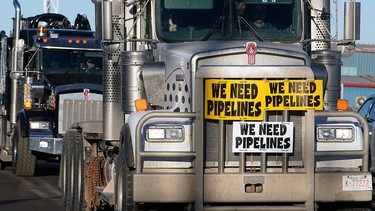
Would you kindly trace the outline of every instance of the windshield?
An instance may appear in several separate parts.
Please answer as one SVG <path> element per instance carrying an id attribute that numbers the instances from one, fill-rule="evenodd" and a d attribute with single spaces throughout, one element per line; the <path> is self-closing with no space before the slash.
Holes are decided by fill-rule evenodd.
<path id="1" fill-rule="evenodd" d="M 42 69 L 45 74 L 59 74 L 63 73 L 64 74 L 81 73 L 98 75 L 102 74 L 102 51 L 86 51 L 82 50 L 54 49 L 43 49 L 41 59 L 42 57 Z"/>
<path id="2" fill-rule="evenodd" d="M 157 2 L 157 9 L 156 14 L 158 23 L 157 26 L 157 33 L 160 39 L 166 42 L 197 41 L 214 40 L 229 40 L 234 39 L 239 40 L 276 41 L 294 41 L 299 39 L 301 35 L 301 11 L 299 5 L 299 1 L 293 0 L 161 0 Z"/>

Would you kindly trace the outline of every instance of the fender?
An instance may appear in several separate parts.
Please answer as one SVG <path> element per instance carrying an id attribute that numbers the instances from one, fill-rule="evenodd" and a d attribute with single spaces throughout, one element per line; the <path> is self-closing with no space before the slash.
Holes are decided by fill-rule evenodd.
<path id="1" fill-rule="evenodd" d="M 133 146 L 131 137 L 129 125 L 128 124 L 124 124 L 121 130 L 120 139 L 122 143 L 120 144 L 125 147 L 126 163 L 129 168 L 133 168 L 135 167 L 134 158 Z"/>
<path id="2" fill-rule="evenodd" d="M 29 121 L 30 119 L 37 120 L 46 120 L 50 122 L 51 122 L 51 113 L 44 109 L 37 109 L 27 110 L 23 109 L 17 113 L 17 119 L 20 125 L 21 135 L 24 137 L 28 137 L 29 135 Z"/>

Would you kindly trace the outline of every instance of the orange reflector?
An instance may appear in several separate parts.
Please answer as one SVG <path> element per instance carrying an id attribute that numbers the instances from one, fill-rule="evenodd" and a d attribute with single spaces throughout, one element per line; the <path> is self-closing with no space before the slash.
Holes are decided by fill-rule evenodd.
<path id="1" fill-rule="evenodd" d="M 84 43 L 82 44 L 87 44 L 89 42 L 86 40 L 81 41 Z"/>
<path id="2" fill-rule="evenodd" d="M 68 43 L 72 43 L 74 41 L 72 39 L 68 39 Z"/>
<path id="3" fill-rule="evenodd" d="M 43 38 L 43 42 L 46 43 L 48 42 L 48 38 Z"/>
<path id="4" fill-rule="evenodd" d="M 137 111 L 147 110 L 148 106 L 148 103 L 146 99 L 137 99 L 139 100 L 135 100 L 135 107 Z"/>
<path id="5" fill-rule="evenodd" d="M 338 99 L 336 103 L 336 109 L 339 111 L 348 111 L 349 106 L 348 105 L 348 100 L 344 99 Z"/>
<path id="6" fill-rule="evenodd" d="M 78 44 L 80 43 L 80 40 L 75 40 L 75 43 Z"/>

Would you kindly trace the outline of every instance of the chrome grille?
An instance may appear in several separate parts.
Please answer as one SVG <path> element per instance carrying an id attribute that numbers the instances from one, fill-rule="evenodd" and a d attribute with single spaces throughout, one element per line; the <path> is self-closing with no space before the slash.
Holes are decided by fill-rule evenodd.
<path id="1" fill-rule="evenodd" d="M 294 112 L 289 112 L 289 121 L 294 122 L 294 139 L 294 148 L 293 153 L 288 153 L 288 167 L 303 167 L 303 138 L 303 134 L 302 130 L 304 113 L 296 111 Z M 216 168 L 218 164 L 218 153 L 219 155 L 218 148 L 219 144 L 218 143 L 220 131 L 219 126 L 219 121 L 213 120 L 209 120 L 205 122 L 206 140 L 205 152 L 206 160 L 206 167 L 212 167 Z M 232 121 L 225 121 L 224 125 L 225 135 L 225 139 L 224 143 L 225 147 L 225 167 L 238 167 L 240 157 L 238 153 L 232 153 Z M 249 168 L 254 168 L 260 167 L 261 158 L 260 153 L 246 153 L 246 166 Z M 282 154 L 278 153 L 267 153 L 267 167 L 282 167 Z M 267 112 L 268 117 L 267 121 L 271 122 L 282 121 L 279 112 Z"/>
<path id="2" fill-rule="evenodd" d="M 103 110 L 102 95 L 98 94 L 90 93 L 89 100 L 79 99 L 79 96 L 82 96 L 82 92 L 78 94 L 65 94 L 60 96 L 59 107 L 58 133 L 63 135 L 66 131 L 73 123 L 83 121 L 102 121 L 103 117 Z"/>

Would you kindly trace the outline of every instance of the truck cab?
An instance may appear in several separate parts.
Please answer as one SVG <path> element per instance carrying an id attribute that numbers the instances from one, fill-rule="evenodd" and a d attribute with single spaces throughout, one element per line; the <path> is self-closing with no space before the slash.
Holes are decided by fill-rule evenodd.
<path id="1" fill-rule="evenodd" d="M 103 25 L 102 38 L 103 48 L 108 54 L 104 58 L 104 80 L 111 83 L 103 84 L 104 114 L 103 122 L 93 124 L 89 128 L 86 122 L 69 131 L 72 135 L 69 143 L 80 150 L 74 162 L 79 164 L 86 155 L 83 146 L 90 146 L 90 159 L 95 162 L 72 171 L 79 175 L 86 169 L 96 169 L 94 176 L 99 172 L 105 172 L 106 181 L 102 183 L 94 179 L 85 180 L 77 176 L 61 175 L 72 183 L 81 181 L 79 187 L 63 191 L 68 209 L 79 207 L 82 202 L 92 203 L 91 197 L 84 196 L 74 199 L 74 193 L 84 190 L 85 184 L 97 184 L 97 193 L 89 192 L 89 196 L 95 195 L 117 210 L 154 209 L 177 205 L 179 210 L 189 209 L 202 210 L 270 210 L 313 210 L 330 203 L 343 207 L 367 207 L 372 200 L 372 177 L 368 167 L 368 137 L 364 136 L 361 128 L 364 121 L 359 114 L 336 109 L 340 88 L 340 72 L 341 52 L 331 50 L 329 32 L 329 1 L 268 0 L 190 0 L 186 1 L 168 0 L 135 1 L 122 3 L 104 0 L 96 5 L 101 8 Z M 344 48 L 354 43 L 354 38 L 341 43 Z M 97 134 L 98 140 L 93 139 L 87 134 Z M 98 167 L 99 162 L 105 162 L 104 168 Z M 113 80 L 120 74 L 122 81 Z M 70 162 L 65 162 L 63 166 L 69 168 Z M 96 206 L 102 204 L 97 199 Z M 101 130 L 94 129 L 98 124 Z"/>
<path id="2" fill-rule="evenodd" d="M 21 18 L 17 14 L 15 20 L 16 26 L 12 35 L 2 40 L 1 59 L 1 103 L 2 107 L 1 126 L 1 162 L 6 163 L 11 162 L 15 176 L 33 176 L 35 168 L 36 160 L 58 160 L 61 154 L 63 138 L 67 129 L 75 122 L 86 120 L 102 120 L 101 112 L 102 100 L 102 51 L 100 43 L 95 38 L 86 17 L 78 14 L 74 26 L 65 15 L 45 13 L 26 18 Z M 89 59 L 90 63 L 96 63 L 96 67 L 89 70 L 86 63 Z M 16 14 L 20 13 L 20 6 L 15 0 Z"/>

